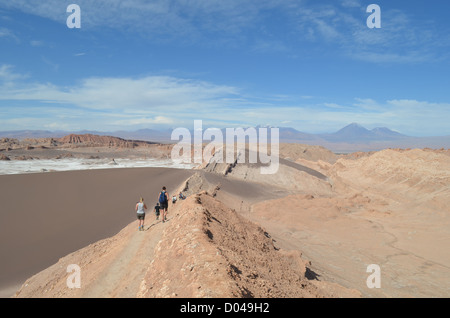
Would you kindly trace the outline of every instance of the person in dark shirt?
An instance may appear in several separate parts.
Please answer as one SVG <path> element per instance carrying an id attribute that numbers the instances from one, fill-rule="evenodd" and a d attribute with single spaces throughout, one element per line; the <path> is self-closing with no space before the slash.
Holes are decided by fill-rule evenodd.
<path id="1" fill-rule="evenodd" d="M 160 204 L 160 209 L 162 213 L 162 222 L 164 223 L 167 219 L 167 212 L 168 208 L 169 194 L 167 191 L 165 186 L 163 186 L 161 191 L 158 196 L 158 201 Z"/>
<path id="2" fill-rule="evenodd" d="M 156 220 L 159 220 L 160 210 L 161 207 L 160 206 L 159 202 L 158 202 L 155 207 L 155 210 Z"/>

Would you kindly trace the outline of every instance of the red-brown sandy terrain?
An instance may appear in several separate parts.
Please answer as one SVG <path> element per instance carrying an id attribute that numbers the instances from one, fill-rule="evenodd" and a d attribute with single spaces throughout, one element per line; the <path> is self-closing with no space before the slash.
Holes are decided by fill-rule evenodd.
<path id="1" fill-rule="evenodd" d="M 333 194 L 329 196 L 318 196 L 311 193 L 299 194 L 255 205 L 252 210 L 251 219 L 257 220 L 286 244 L 285 247 L 301 249 L 306 257 L 312 261 L 314 269 L 326 278 L 346 286 L 353 286 L 368 296 L 395 297 L 448 297 L 450 293 L 450 260 L 448 250 L 450 243 L 450 158 L 446 151 L 415 150 L 386 150 L 356 159 L 340 159 L 332 166 L 324 167 L 321 171 L 327 175 L 332 186 Z M 368 276 L 365 268 L 370 264 L 377 264 L 381 266 L 382 289 L 368 289 L 363 278 Z M 328 260 L 320 263 L 319 259 Z"/>
<path id="2" fill-rule="evenodd" d="M 99 240 L 113 236 L 128 224 L 136 219 L 134 207 L 140 196 L 148 200 L 148 204 L 156 204 L 157 194 L 163 185 L 172 188 L 182 182 L 193 173 L 189 170 L 158 168 L 135 168 L 38 173 L 0 176 L 0 257 L 1 261 L 0 282 L 1 296 L 12 295 L 20 286 L 28 277 L 48 267 L 64 256 Z M 5 294 L 4 289 L 10 289 Z"/>
<path id="3" fill-rule="evenodd" d="M 169 207 L 169 222 L 163 223 L 149 212 L 146 222 L 146 232 L 137 232 L 137 221 L 132 222 L 117 234 L 96 242 L 63 257 L 54 265 L 38 273 L 26 281 L 15 296 L 22 297 L 360 297 L 448 297 L 450 293 L 450 262 L 448 250 L 450 243 L 450 158 L 448 150 L 415 149 L 411 150 L 390 149 L 377 152 L 337 155 L 321 147 L 281 144 L 280 149 L 280 167 L 275 175 L 260 175 L 260 164 L 238 163 L 228 164 L 204 163 L 184 181 L 170 187 L 170 194 L 182 191 L 188 198 Z M 82 289 L 67 289 L 68 264 L 77 264 L 81 267 Z M 380 265 L 381 288 L 370 288 L 366 285 L 369 264 Z M 110 190 L 112 204 L 120 198 L 122 190 Z"/>
<path id="4" fill-rule="evenodd" d="M 189 179 L 179 190 L 184 190 L 189 198 L 170 205 L 169 221 L 165 223 L 155 219 L 152 213 L 147 214 L 147 224 L 143 232 L 136 231 L 136 221 L 130 224 L 116 235 L 111 238 L 99 241 L 60 259 L 57 263 L 27 280 L 15 297 L 216 297 L 359 297 L 360 293 L 332 283 L 311 281 L 306 277 L 308 262 L 303 261 L 299 251 L 285 251 L 279 248 L 267 232 L 255 223 L 249 221 L 213 197 L 218 190 L 201 175 Z M 68 275 L 66 268 L 71 264 L 77 264 L 81 270 L 81 289 L 68 289 L 66 282 Z M 189 184 L 202 187 L 211 187 L 212 194 L 205 191 L 195 194 Z"/>

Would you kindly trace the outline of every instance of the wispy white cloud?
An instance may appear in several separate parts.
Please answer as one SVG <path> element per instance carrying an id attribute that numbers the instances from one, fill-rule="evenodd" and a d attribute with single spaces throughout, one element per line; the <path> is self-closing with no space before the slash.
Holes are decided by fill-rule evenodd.
<path id="1" fill-rule="evenodd" d="M 348 103 L 338 103 L 313 97 L 306 99 L 300 96 L 276 95 L 254 98 L 242 89 L 234 86 L 218 85 L 210 82 L 169 76 L 149 76 L 134 78 L 118 78 L 108 77 L 88 78 L 71 87 L 61 86 L 50 83 L 33 83 L 23 75 L 14 73 L 11 65 L 1 65 L 0 70 L 0 123 L 2 127 L 28 128 L 51 127 L 52 123 L 60 123 L 60 127 L 69 127 L 73 129 L 135 129 L 157 125 L 190 127 L 195 119 L 202 119 L 205 125 L 223 127 L 254 125 L 265 123 L 275 126 L 287 125 L 306 132 L 327 132 L 334 131 L 351 122 L 356 122 L 368 126 L 374 123 L 382 123 L 389 128 L 411 135 L 450 135 L 448 120 L 450 116 L 450 103 L 439 103 L 406 99 L 395 99 L 384 101 L 368 98 L 356 98 Z M 16 103 L 21 107 L 10 107 Z"/>
<path id="2" fill-rule="evenodd" d="M 365 25 L 368 14 L 364 5 L 361 1 L 343 0 L 340 7 L 337 2 L 322 2 L 313 5 L 311 1 L 298 13 L 297 30 L 303 34 L 305 39 L 321 45 L 333 45 L 333 53 L 353 59 L 374 63 L 417 63 L 441 61 L 449 58 L 447 52 L 450 45 L 447 34 L 450 30 L 443 28 L 438 28 L 435 23 L 428 21 L 416 21 L 405 11 L 393 9 L 388 6 L 382 6 L 382 29 L 370 29 Z"/>
<path id="3" fill-rule="evenodd" d="M 415 63 L 435 60 L 446 54 L 442 53 L 450 44 L 443 44 L 442 35 L 446 35 L 450 31 L 438 27 L 431 22 L 418 24 L 405 12 L 382 5 L 382 29 L 367 29 L 366 20 L 368 16 L 363 2 L 355 0 L 327 1 L 295 0 L 207 0 L 156 0 L 152 1 L 140 0 L 78 0 L 77 4 L 82 8 L 82 28 L 101 31 L 106 28 L 149 38 L 155 41 L 200 44 L 206 46 L 227 46 L 242 49 L 244 45 L 249 51 L 266 52 L 274 52 L 294 56 L 298 55 L 298 48 L 303 46 L 305 41 L 322 45 L 332 44 L 336 53 L 349 58 L 378 63 Z M 7 8 L 13 8 L 66 24 L 65 4 L 58 0 L 32 2 L 25 0 L 15 0 L 1 4 Z M 10 30 L 0 29 L 0 36 L 13 36 Z"/>
<path id="4" fill-rule="evenodd" d="M 54 62 L 54 61 L 51 60 L 44 56 L 41 57 L 41 58 L 43 62 L 53 69 L 56 73 L 59 69 L 59 64 Z"/>
<path id="5" fill-rule="evenodd" d="M 145 126 L 157 124 L 158 125 L 162 124 L 167 125 L 171 125 L 175 123 L 175 119 L 163 116 L 157 116 L 153 118 L 149 117 L 141 116 L 134 116 L 136 117 L 128 116 L 121 116 L 123 117 L 119 120 L 110 122 L 112 125 L 123 126 L 121 127 L 128 126 L 134 126 L 132 127 L 139 126 Z"/>
<path id="6" fill-rule="evenodd" d="M 14 67 L 15 66 L 4 64 L 0 66 L 0 82 L 3 82 L 3 85 L 7 84 L 5 83 L 11 84 L 11 82 L 15 82 L 14 81 L 23 79 L 28 78 L 28 75 L 24 74 L 17 73 L 13 71 Z"/>
<path id="7" fill-rule="evenodd" d="M 93 109 L 142 109 L 146 109 L 170 107 L 191 109 L 200 105 L 214 107 L 218 100 L 237 94 L 237 89 L 233 87 L 216 85 L 207 82 L 164 76 L 149 76 L 141 78 L 91 78 L 83 80 L 79 85 L 68 88 L 58 87 L 49 83 L 43 84 L 37 83 L 20 86 L 1 91 L 0 99 L 19 100 L 39 100 L 65 104 L 71 103 L 81 107 Z M 6 77 L 12 77 L 8 67 L 1 67 Z"/>
<path id="8" fill-rule="evenodd" d="M 81 9 L 83 28 L 93 29 L 106 27 L 124 31 L 131 30 L 135 33 L 159 37 L 163 36 L 180 40 L 187 37 L 191 40 L 203 40 L 202 34 L 228 34 L 237 35 L 241 33 L 243 29 L 250 27 L 259 19 L 259 13 L 263 10 L 274 6 L 270 0 L 251 1 L 229 0 L 228 1 L 214 0 L 205 1 L 199 0 L 184 1 L 170 0 L 156 0 L 152 1 L 140 0 L 129 0 L 125 1 L 119 0 L 78 0 L 77 3 Z M 2 4 L 7 8 L 15 8 L 25 12 L 54 20 L 61 23 L 66 23 L 65 4 L 58 0 L 48 0 L 44 2 L 32 2 L 25 0 L 17 0 Z"/>
<path id="9" fill-rule="evenodd" d="M 30 45 L 34 47 L 40 47 L 44 46 L 45 43 L 42 41 L 36 40 L 32 40 L 31 42 L 30 40 Z"/>
<path id="10" fill-rule="evenodd" d="M 42 83 L 19 81 L 23 76 L 12 72 L 13 66 L 3 65 L 0 69 L 0 107 L 13 103 L 19 103 L 26 106 L 15 109 L 8 107 L 8 111 L 3 120 L 25 115 L 20 111 L 30 108 L 32 112 L 36 117 L 36 123 L 53 122 L 55 116 L 66 115 L 61 120 L 76 125 L 96 125 L 95 121 L 89 122 L 85 118 L 97 118 L 101 113 L 101 119 L 98 119 L 97 125 L 116 126 L 136 125 L 141 126 L 156 124 L 174 125 L 182 119 L 192 116 L 206 116 L 211 113 L 213 118 L 224 109 L 238 105 L 243 102 L 237 88 L 223 85 L 217 85 L 204 81 L 166 76 L 150 76 L 135 78 L 89 78 L 81 81 L 76 85 L 69 87 L 58 86 L 51 83 Z M 47 119 L 43 120 L 44 115 Z"/>
<path id="11" fill-rule="evenodd" d="M 340 0 L 341 4 L 343 7 L 347 7 L 356 8 L 361 7 L 361 3 L 360 0 Z"/>
<path id="12" fill-rule="evenodd" d="M 0 27 L 0 40 L 1 38 L 13 40 L 18 43 L 20 42 L 20 40 L 18 36 L 11 30 L 7 28 L 3 27 Z"/>

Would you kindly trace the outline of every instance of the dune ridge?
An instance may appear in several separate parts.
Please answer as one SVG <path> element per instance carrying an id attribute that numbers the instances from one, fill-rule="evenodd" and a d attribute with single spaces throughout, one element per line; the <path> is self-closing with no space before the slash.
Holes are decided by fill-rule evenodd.
<path id="1" fill-rule="evenodd" d="M 29 279 L 15 296 L 22 297 L 388 297 L 449 297 L 450 260 L 446 251 L 450 241 L 450 158 L 448 150 L 410 149 L 388 149 L 376 152 L 335 155 L 321 148 L 284 145 L 281 155 L 279 172 L 272 176 L 258 174 L 260 164 L 241 163 L 223 164 L 205 162 L 180 183 L 170 188 L 170 194 L 182 192 L 189 197 L 169 206 L 169 222 L 163 224 L 151 215 L 145 232 L 138 232 L 136 222 L 129 223 L 118 235 L 97 242 L 64 257 L 57 263 Z M 71 262 L 82 264 L 86 285 L 80 290 L 67 290 L 65 266 Z M 382 272 L 382 289 L 370 289 L 366 284 L 368 264 L 379 264 Z"/>
<path id="2" fill-rule="evenodd" d="M 256 224 L 247 220 L 203 190 L 202 192 L 192 196 L 175 208 L 176 218 L 173 225 L 165 230 L 161 240 L 157 245 L 154 258 L 141 285 L 138 297 L 236 297 L 240 298 L 255 297 L 308 297 L 359 296 L 358 292 L 350 290 L 334 285 L 325 292 L 306 278 L 306 270 L 308 263 L 301 259 L 301 253 L 297 251 L 285 251 L 278 248 L 268 232 Z"/>
<path id="3" fill-rule="evenodd" d="M 359 291 L 344 288 L 336 284 L 319 281 L 311 281 L 306 277 L 308 262 L 302 260 L 300 251 L 285 251 L 279 248 L 269 234 L 258 225 L 244 218 L 215 198 L 213 186 L 213 194 L 203 190 L 170 207 L 169 221 L 164 224 L 152 219 L 151 213 L 146 217 L 151 220 L 145 232 L 137 232 L 134 221 L 113 237 L 99 241 L 60 259 L 57 263 L 28 279 L 14 297 L 184 297 L 189 298 L 208 297 L 306 297 L 310 298 L 335 297 L 360 297 Z M 66 269 L 69 264 L 78 264 L 81 269 L 82 289 L 69 289 L 66 284 L 68 275 Z M 185 188 L 189 180 L 196 177 L 191 177 L 180 189 Z"/>
<path id="4" fill-rule="evenodd" d="M 249 218 L 259 222 L 273 233 L 277 233 L 278 241 L 288 247 L 301 249 L 307 259 L 312 259 L 313 269 L 322 274 L 324 278 L 332 280 L 346 286 L 352 286 L 363 292 L 364 297 L 449 297 L 450 258 L 446 250 L 450 243 L 450 158 L 447 150 L 413 149 L 386 149 L 379 152 L 342 156 L 333 165 L 322 161 L 304 163 L 311 167 L 315 167 L 328 177 L 332 190 L 329 195 L 299 194 L 293 193 L 288 197 L 261 202 L 253 206 Z M 370 290 L 365 286 L 364 271 L 369 264 L 379 264 L 383 271 L 383 288 Z M 282 214 L 269 213 L 279 206 L 285 206 Z M 319 258 L 328 261 L 318 263 Z"/>

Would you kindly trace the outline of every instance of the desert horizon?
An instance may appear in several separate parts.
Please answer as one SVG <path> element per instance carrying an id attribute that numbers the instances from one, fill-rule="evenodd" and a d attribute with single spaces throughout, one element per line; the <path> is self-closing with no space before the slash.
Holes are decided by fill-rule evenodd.
<path id="1" fill-rule="evenodd" d="M 377 127 L 368 129 L 357 123 L 351 123 L 334 132 L 320 133 L 311 133 L 305 132 L 289 127 L 277 127 L 280 131 L 280 142 L 285 143 L 294 143 L 307 144 L 313 146 L 322 146 L 337 153 L 347 153 L 361 151 L 376 151 L 388 148 L 431 148 L 435 149 L 450 148 L 450 135 L 421 136 L 404 134 L 386 127 Z M 166 144 L 177 143 L 179 139 L 172 139 L 171 135 L 176 128 L 144 128 L 137 130 L 99 131 L 93 130 L 71 131 L 27 130 L 22 130 L 0 131 L 0 137 L 20 140 L 49 138 L 53 138 L 57 139 L 72 135 L 91 135 L 120 138 L 131 142 L 135 141 L 140 142 L 161 143 Z M 219 130 L 225 135 L 226 128 L 206 127 L 203 129 L 210 129 Z M 245 130 L 254 127 L 242 126 L 237 126 L 232 129 L 241 128 Z M 256 125 L 255 129 L 272 126 Z M 192 137 L 195 129 L 189 128 Z"/>
<path id="2" fill-rule="evenodd" d="M 450 149 L 387 149 L 379 151 L 337 154 L 321 146 L 279 143 L 279 169 L 275 174 L 261 175 L 258 164 L 246 162 L 217 163 L 214 156 L 193 167 L 175 168 L 151 167 L 107 167 L 76 171 L 41 170 L 30 173 L 0 175 L 2 211 L 0 215 L 2 272 L 0 287 L 2 297 L 123 297 L 216 298 L 265 297 L 269 298 L 316 297 L 448 297 L 449 260 L 444 252 L 449 242 L 448 198 L 450 171 Z M 65 158 L 110 162 L 124 160 L 169 160 L 173 144 L 159 144 L 92 135 L 72 135 L 60 138 L 16 140 L 4 138 L 0 152 L 10 159 L 3 162 L 26 161 L 35 163 L 51 158 L 56 162 Z M 187 198 L 170 204 L 167 223 L 156 220 L 152 210 L 163 185 L 167 186 L 170 195 L 184 193 Z M 146 214 L 146 232 L 137 231 L 134 206 L 142 195 L 150 208 Z M 67 288 L 67 264 L 78 264 L 81 269 L 82 288 Z M 368 288 L 366 267 L 378 263 L 381 271 L 382 288 Z M 168 276 L 164 279 L 160 276 L 161 269 Z M 237 235 L 232 242 L 224 238 Z M 267 240 L 262 247 L 254 243 Z M 220 149 L 214 149 L 213 154 L 218 155 Z"/>
<path id="3" fill-rule="evenodd" d="M 300 309 L 302 299 L 351 298 L 355 299 L 450 298 L 450 95 L 450 24 L 448 17 L 450 2 L 437 4 L 423 1 L 303 0 L 286 1 L 268 0 L 81 0 L 72 2 L 17 0 L 0 2 L 0 258 L 0 298 L 16 299 L 43 298 L 143 298 L 164 304 L 168 313 L 270 312 L 275 315 Z"/>

